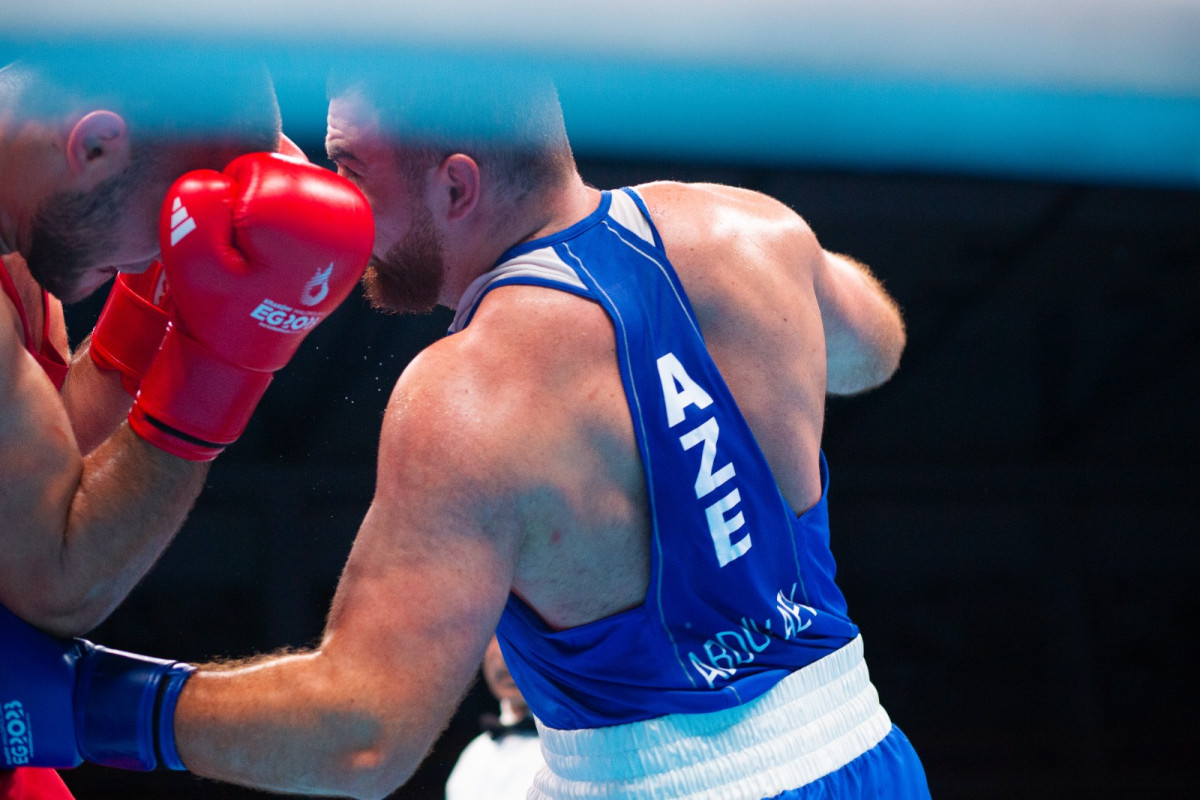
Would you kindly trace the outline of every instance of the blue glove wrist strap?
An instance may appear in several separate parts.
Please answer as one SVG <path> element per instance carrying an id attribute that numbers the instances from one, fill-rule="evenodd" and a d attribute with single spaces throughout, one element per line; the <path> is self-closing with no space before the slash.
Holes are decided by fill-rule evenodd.
<path id="1" fill-rule="evenodd" d="M 97 646 L 81 640 L 75 640 L 81 653 L 77 665 L 76 697 L 76 732 L 80 754 L 89 762 L 112 767 L 135 770 L 152 770 L 158 765 L 160 754 L 165 766 L 175 770 L 184 768 L 175 747 L 173 719 L 179 693 L 193 668 L 176 662 L 156 659 Z"/>
<path id="2" fill-rule="evenodd" d="M 171 770 L 186 770 L 177 750 L 174 729 L 174 716 L 179 697 L 184 685 L 196 668 L 186 664 L 176 663 L 168 669 L 163 678 L 158 697 L 158 707 L 155 714 L 156 744 L 159 765 Z"/>

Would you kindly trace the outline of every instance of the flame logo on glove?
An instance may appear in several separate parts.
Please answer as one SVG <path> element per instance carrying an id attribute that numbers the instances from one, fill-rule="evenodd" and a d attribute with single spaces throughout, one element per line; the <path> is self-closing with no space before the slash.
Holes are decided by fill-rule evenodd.
<path id="1" fill-rule="evenodd" d="M 307 307 L 314 306 L 326 298 L 329 292 L 329 280 L 332 275 L 334 265 L 332 261 L 325 270 L 318 269 L 315 275 L 305 285 L 302 291 L 300 302 Z"/>
<path id="2" fill-rule="evenodd" d="M 168 291 L 167 277 L 164 269 L 160 274 L 155 284 L 152 301 L 156 306 L 162 306 L 163 300 Z"/>

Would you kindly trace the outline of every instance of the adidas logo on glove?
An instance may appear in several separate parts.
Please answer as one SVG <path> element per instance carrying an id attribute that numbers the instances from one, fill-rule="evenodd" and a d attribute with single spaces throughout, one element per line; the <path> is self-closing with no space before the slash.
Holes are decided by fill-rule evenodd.
<path id="1" fill-rule="evenodd" d="M 177 196 L 174 200 L 172 206 L 170 241 L 171 246 L 175 246 L 182 239 L 196 228 L 196 223 L 189 214 L 186 208 L 182 205 L 181 198 Z"/>

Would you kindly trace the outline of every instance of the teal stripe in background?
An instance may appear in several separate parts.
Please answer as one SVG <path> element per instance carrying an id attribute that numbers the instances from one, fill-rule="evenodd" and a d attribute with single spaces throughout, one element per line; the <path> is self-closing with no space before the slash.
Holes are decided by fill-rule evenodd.
<path id="1" fill-rule="evenodd" d="M 215 65 L 252 57 L 265 58 L 275 78 L 288 133 L 294 138 L 320 139 L 325 126 L 325 76 L 330 63 L 341 63 L 359 69 L 428 74 L 433 81 L 457 71 L 489 74 L 547 68 L 556 76 L 572 140 L 579 155 L 647 158 L 876 171 L 909 171 L 1200 189 L 1200 95 L 999 85 L 951 80 L 833 75 L 794 67 L 770 69 L 740 64 L 719 66 L 642 59 L 541 57 L 502 51 L 462 53 L 422 46 L 353 45 L 334 41 L 207 41 L 178 37 L 170 39 L 77 39 L 0 42 L 0 55 L 36 54 L 84 71 L 113 60 L 197 57 L 199 64 Z M 178 113 L 193 126 L 205 124 L 204 97 L 180 97 Z M 138 72 L 148 91 L 154 84 L 153 66 Z"/>

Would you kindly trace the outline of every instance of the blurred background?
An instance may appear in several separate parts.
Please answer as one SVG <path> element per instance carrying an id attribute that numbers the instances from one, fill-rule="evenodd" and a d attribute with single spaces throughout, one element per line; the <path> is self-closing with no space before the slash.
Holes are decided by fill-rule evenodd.
<path id="1" fill-rule="evenodd" d="M 825 447 L 830 463 L 834 554 L 883 704 L 916 745 L 937 798 L 1194 797 L 1200 780 L 1196 660 L 1200 574 L 1200 0 L 1031 0 L 745 1 L 613 1 L 593 7 L 529 0 L 512 8 L 471 0 L 443 0 L 425 7 L 353 0 L 322 8 L 213 0 L 192 6 L 126 0 L 119 10 L 57 0 L 0 9 L 0 57 L 36 49 L 95 68 L 133 47 L 171 55 L 191 47 L 218 60 L 262 54 L 273 68 L 287 132 L 316 160 L 323 161 L 325 69 L 339 59 L 391 70 L 554 69 L 584 179 L 605 188 L 663 178 L 722 182 L 765 191 L 789 204 L 810 222 L 824 246 L 870 264 L 905 310 L 910 344 L 895 380 L 867 396 L 830 400 Z M 159 566 L 92 638 L 115 647 L 188 660 L 239 657 L 316 640 L 342 564 L 371 497 L 380 417 L 393 381 L 415 353 L 445 332 L 449 316 L 383 317 L 355 295 L 307 339 L 297 359 L 278 375 L 243 438 L 217 461 L 196 509 Z M 65 775 L 79 798 L 247 798 L 264 796 L 185 775 L 144 775 L 84 767 Z M 416 777 L 395 798 L 440 798 L 447 773 L 492 702 L 479 682 Z M 91 330 L 104 293 L 67 311 L 75 341 Z"/>

